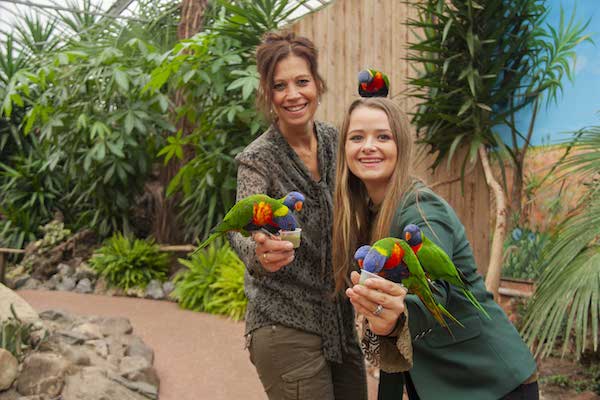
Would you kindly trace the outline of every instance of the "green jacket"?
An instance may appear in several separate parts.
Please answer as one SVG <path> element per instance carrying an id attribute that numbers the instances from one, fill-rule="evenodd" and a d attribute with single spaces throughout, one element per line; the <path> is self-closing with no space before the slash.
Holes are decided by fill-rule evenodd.
<path id="1" fill-rule="evenodd" d="M 466 237 L 464 227 L 453 210 L 444 200 L 429 189 L 419 184 L 416 189 L 405 196 L 396 213 L 390 235 L 401 238 L 403 227 L 411 223 L 417 224 L 425 234 L 446 252 L 471 284 L 470 290 L 491 316 L 491 321 L 477 311 L 458 289 L 444 282 L 436 282 L 436 287 L 440 289 L 440 301 L 466 328 L 450 323 L 454 338 L 435 321 L 417 297 L 413 295 L 407 296 L 408 320 L 413 343 L 413 367 L 409 372 L 421 400 L 466 400 L 497 400 L 518 386 L 535 372 L 536 364 L 528 348 L 501 308 L 486 289 L 482 277 L 478 274 L 471 247 Z M 384 394 L 387 388 L 383 387 L 379 390 Z"/>

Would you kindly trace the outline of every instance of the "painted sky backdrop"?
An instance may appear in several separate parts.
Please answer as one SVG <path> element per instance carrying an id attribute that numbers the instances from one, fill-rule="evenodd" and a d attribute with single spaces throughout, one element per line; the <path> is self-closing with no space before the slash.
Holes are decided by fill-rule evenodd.
<path id="1" fill-rule="evenodd" d="M 577 59 L 574 71 L 574 80 L 572 84 L 565 76 L 563 80 L 563 93 L 558 95 L 558 103 L 552 103 L 547 107 L 543 105 L 537 117 L 532 142 L 535 145 L 558 143 L 571 137 L 566 132 L 572 132 L 585 127 L 595 125 L 600 126 L 600 0 L 548 0 L 549 12 L 547 23 L 558 29 L 560 21 L 560 11 L 561 5 L 565 12 L 565 24 L 572 14 L 574 5 L 576 8 L 576 20 L 584 22 L 590 19 L 589 25 L 586 31 L 592 38 L 595 44 L 587 42 L 576 47 Z M 531 116 L 531 109 L 527 109 L 517 115 L 517 125 L 520 130 L 526 132 Z M 508 130 L 499 129 L 505 139 L 510 137 L 507 134 Z"/>

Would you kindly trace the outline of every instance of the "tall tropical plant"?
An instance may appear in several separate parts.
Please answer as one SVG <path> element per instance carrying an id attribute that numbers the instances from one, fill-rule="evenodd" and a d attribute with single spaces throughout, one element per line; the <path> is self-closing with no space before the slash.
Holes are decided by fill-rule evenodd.
<path id="1" fill-rule="evenodd" d="M 527 309 L 523 330 L 524 336 L 542 357 L 550 355 L 558 339 L 562 340 L 562 352 L 564 356 L 574 341 L 577 358 L 589 347 L 598 352 L 600 309 L 600 183 L 600 125 L 586 130 L 581 133 L 574 147 L 575 151 L 561 166 L 563 172 L 561 178 L 573 173 L 581 174 L 587 181 L 588 189 L 575 213 L 569 216 L 558 228 L 544 248 L 537 267 L 545 269 L 535 293 Z"/>
<path id="2" fill-rule="evenodd" d="M 292 5 L 289 0 L 269 0 L 261 1 L 242 0 L 234 2 L 220 1 L 207 11 L 205 30 L 189 39 L 181 41 L 165 56 L 162 64 L 154 70 L 147 89 L 152 91 L 165 90 L 173 91 L 183 89 L 184 98 L 180 106 L 173 110 L 175 121 L 186 118 L 193 130 L 184 134 L 183 129 L 167 138 L 167 142 L 160 152 L 166 164 L 175 158 L 186 162 L 172 179 L 167 190 L 169 196 L 180 192 L 183 196 L 180 209 L 185 223 L 186 239 L 205 237 L 235 200 L 235 170 L 234 157 L 264 125 L 254 106 L 254 94 L 258 86 L 258 76 L 253 55 L 254 47 L 265 32 L 280 27 L 300 3 Z"/>
<path id="3" fill-rule="evenodd" d="M 496 198 L 496 222 L 486 283 L 490 290 L 497 293 L 502 262 L 503 245 L 506 232 L 506 186 L 502 187 L 492 175 L 488 158 L 492 155 L 504 172 L 504 161 L 507 157 L 515 165 L 522 165 L 525 148 L 520 148 L 517 141 L 513 141 L 514 149 L 504 144 L 495 129 L 501 125 L 508 125 L 515 135 L 520 135 L 527 143 L 532 135 L 523 135 L 515 128 L 514 113 L 532 104 L 537 109 L 544 94 L 549 93 L 551 98 L 555 98 L 563 75 L 570 75 L 569 62 L 576 56 L 572 49 L 588 37 L 582 34 L 585 27 L 571 22 L 557 30 L 550 26 L 543 26 L 547 13 L 544 0 L 489 0 L 484 3 L 471 0 L 429 0 L 410 4 L 418 11 L 418 18 L 407 23 L 421 39 L 410 45 L 410 61 L 418 62 L 422 68 L 410 82 L 414 90 L 411 95 L 419 101 L 419 107 L 413 117 L 413 122 L 418 130 L 421 142 L 429 146 L 431 153 L 436 153 L 432 168 L 437 168 L 446 158 L 450 163 L 459 147 L 467 147 L 460 174 L 464 177 L 467 165 L 481 158 L 488 184 L 492 188 Z"/>

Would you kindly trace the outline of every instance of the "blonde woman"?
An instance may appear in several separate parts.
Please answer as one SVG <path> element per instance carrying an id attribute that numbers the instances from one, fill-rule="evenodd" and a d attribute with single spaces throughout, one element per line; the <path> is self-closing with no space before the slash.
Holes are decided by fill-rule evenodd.
<path id="1" fill-rule="evenodd" d="M 366 317 L 363 347 L 367 357 L 382 368 L 379 390 L 380 399 L 401 399 L 403 385 L 410 399 L 484 400 L 511 399 L 538 399 L 536 364 L 530 352 L 502 310 L 486 290 L 482 278 L 477 272 L 473 254 L 462 224 L 451 207 L 440 197 L 411 175 L 414 168 L 412 156 L 413 140 L 406 117 L 394 101 L 383 98 L 357 99 L 349 108 L 340 134 L 337 161 L 333 239 L 333 256 L 337 291 L 346 293 L 357 312 Z M 437 323 L 416 296 L 407 294 L 403 287 L 387 280 L 369 279 L 364 286 L 358 284 L 359 274 L 353 270 L 353 254 L 358 247 L 388 236 L 401 237 L 403 227 L 411 223 L 417 224 L 423 232 L 445 251 L 470 283 L 470 289 L 492 318 L 483 317 L 463 295 L 460 290 L 444 282 L 435 282 L 440 301 L 465 327 L 452 325 L 453 337 Z"/>

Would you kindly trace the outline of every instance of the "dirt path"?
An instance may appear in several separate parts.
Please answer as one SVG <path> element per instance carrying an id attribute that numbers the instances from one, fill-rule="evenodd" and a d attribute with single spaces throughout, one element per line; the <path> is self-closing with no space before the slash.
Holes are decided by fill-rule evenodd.
<path id="1" fill-rule="evenodd" d="M 231 400 L 235 399 L 254 400 L 262 400 L 266 399 L 259 380 L 243 346 L 243 337 L 244 325 L 219 316 L 182 310 L 175 303 L 134 298 L 85 295 L 67 292 L 49 291 L 18 291 L 19 295 L 31 304 L 38 312 L 49 309 L 59 309 L 78 315 L 121 316 L 129 319 L 134 327 L 134 333 L 142 338 L 155 352 L 155 367 L 161 379 L 160 400 Z M 369 399 L 376 399 L 376 382 L 370 378 L 369 384 L 370 388 Z"/>

